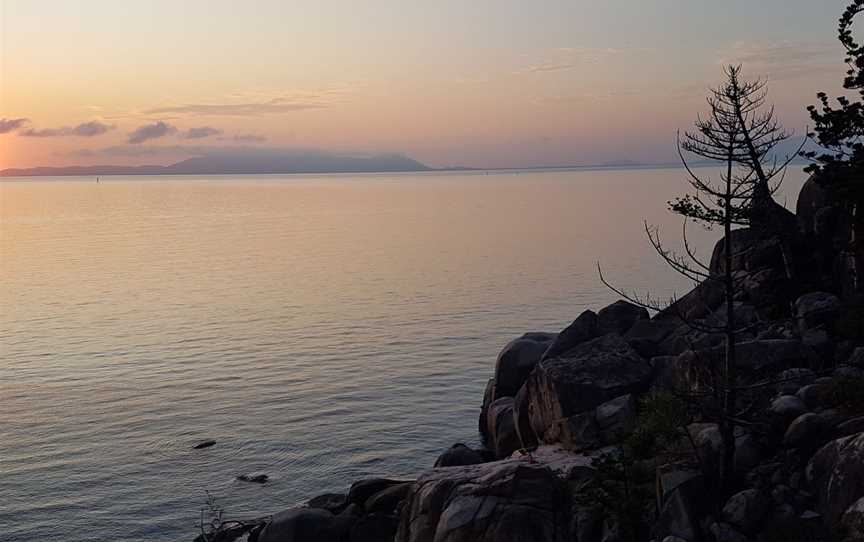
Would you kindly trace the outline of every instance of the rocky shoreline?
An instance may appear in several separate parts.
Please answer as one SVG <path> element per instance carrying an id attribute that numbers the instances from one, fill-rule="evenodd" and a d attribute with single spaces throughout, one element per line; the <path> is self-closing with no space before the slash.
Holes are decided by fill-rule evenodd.
<path id="1" fill-rule="evenodd" d="M 645 309 L 622 300 L 596 311 L 586 310 L 560 333 L 532 332 L 514 339 L 502 349 L 482 401 L 478 427 L 487 448 L 477 451 L 459 443 L 442 453 L 432 468 L 414 480 L 367 479 L 352 483 L 346 494 L 325 494 L 309 500 L 307 505 L 249 522 L 226 522 L 198 536 L 197 541 L 435 542 L 550 541 L 606 542 L 638 540 L 701 542 L 864 540 L 864 303 L 846 287 L 854 277 L 837 240 L 848 238 L 849 225 L 837 220 L 820 187 L 810 180 L 799 195 L 792 255 L 782 249 L 783 240 L 744 228 L 732 234 L 736 323 L 748 326 L 736 341 L 740 412 L 735 431 L 733 491 L 721 492 L 716 474 L 723 453 L 720 429 L 710 416 L 689 411 L 710 412 L 717 367 L 723 356 L 724 336 L 685 323 L 723 324 L 723 291 L 706 280 L 652 318 Z M 724 264 L 723 243 L 718 243 L 711 260 L 711 274 L 720 274 Z M 650 441 L 648 456 L 630 452 Z"/>

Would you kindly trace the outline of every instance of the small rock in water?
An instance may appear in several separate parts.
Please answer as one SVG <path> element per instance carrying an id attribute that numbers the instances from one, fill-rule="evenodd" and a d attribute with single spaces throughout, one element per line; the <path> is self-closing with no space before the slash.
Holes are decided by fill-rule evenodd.
<path id="1" fill-rule="evenodd" d="M 192 447 L 194 448 L 192 449 L 203 449 L 211 447 L 215 445 L 217 441 L 213 440 L 207 440 L 202 442 L 201 442 Z"/>
<path id="2" fill-rule="evenodd" d="M 269 478 L 267 474 L 259 474 L 257 475 L 241 475 L 237 477 L 238 480 L 246 482 L 263 484 L 267 482 Z"/>

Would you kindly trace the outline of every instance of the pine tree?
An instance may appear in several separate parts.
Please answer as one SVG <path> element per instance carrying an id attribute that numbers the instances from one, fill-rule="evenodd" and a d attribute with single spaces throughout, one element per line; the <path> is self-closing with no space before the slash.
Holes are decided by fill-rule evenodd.
<path id="1" fill-rule="evenodd" d="M 808 110 L 814 122 L 814 130 L 812 135 L 823 150 L 802 153 L 814 162 L 805 170 L 813 174 L 815 180 L 826 189 L 830 203 L 844 213 L 850 225 L 845 250 L 849 255 L 852 293 L 864 293 L 864 141 L 864 48 L 855 41 L 852 32 L 855 17 L 864 10 L 864 0 L 854 0 L 845 10 L 839 21 L 838 37 L 847 54 L 845 61 L 849 67 L 843 85 L 846 90 L 856 91 L 858 98 L 854 100 L 846 96 L 837 97 L 833 106 L 824 92 L 817 94 L 821 106 L 809 106 Z"/>
<path id="2" fill-rule="evenodd" d="M 685 225 L 683 237 L 685 252 L 683 256 L 664 248 L 657 229 L 646 224 L 646 231 L 651 244 L 664 261 L 676 271 L 697 283 L 708 281 L 723 284 L 725 321 L 719 326 L 693 321 L 682 314 L 677 314 L 688 326 L 699 331 L 724 334 L 725 352 L 723 363 L 714 369 L 718 386 L 714 394 L 722 406 L 719 419 L 724 450 L 720 476 L 722 486 L 729 491 L 733 484 L 734 432 L 737 416 L 736 337 L 751 327 L 739 327 L 735 320 L 734 303 L 737 287 L 733 277 L 732 260 L 733 255 L 732 236 L 733 227 L 758 225 L 762 228 L 776 228 L 770 217 L 776 204 L 771 197 L 782 181 L 786 168 L 795 155 L 779 161 L 771 155 L 773 150 L 790 136 L 775 119 L 773 107 L 766 107 L 766 86 L 764 81 L 741 81 L 739 65 L 725 68 L 726 82 L 711 91 L 707 101 L 710 110 L 707 118 L 698 117 L 693 130 L 678 136 L 678 151 L 694 193 L 672 200 L 669 205 L 672 211 L 684 217 Z M 721 274 L 712 274 L 710 266 L 697 257 L 687 241 L 686 226 L 688 221 L 700 223 L 706 227 L 721 226 L 724 233 L 724 260 Z M 720 164 L 723 168 L 716 180 L 690 166 L 685 153 Z M 653 300 L 626 293 L 610 285 L 600 271 L 601 280 L 618 294 L 641 306 L 659 311 L 665 308 Z M 675 312 L 675 300 L 664 310 Z"/>

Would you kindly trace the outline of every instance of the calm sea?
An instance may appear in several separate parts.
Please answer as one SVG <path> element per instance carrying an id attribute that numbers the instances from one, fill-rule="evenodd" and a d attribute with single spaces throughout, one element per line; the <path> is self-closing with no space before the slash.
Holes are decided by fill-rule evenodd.
<path id="1" fill-rule="evenodd" d="M 344 490 L 353 479 L 378 475 L 410 477 L 431 466 L 438 453 L 455 442 L 476 443 L 476 415 L 498 351 L 510 338 L 529 330 L 557 331 L 586 308 L 598 308 L 616 298 L 597 280 L 596 261 L 621 286 L 665 296 L 688 285 L 661 265 L 644 237 L 643 219 L 660 225 L 673 246 L 680 240 L 681 221 L 664 210 L 666 201 L 684 190 L 683 172 L 671 169 L 431 174 L 144 178 L 8 180 L 0 183 L 0 538 L 5 541 L 192 540 L 208 491 L 232 518 L 279 512 L 321 492 Z M 707 254 L 718 234 L 691 227 L 691 241 Z M 793 204 L 804 175 L 794 171 L 780 198 Z M 246 473 L 268 473 L 267 485 L 245 484 L 234 477 Z M 218 441 L 213 448 L 195 451 L 191 446 L 206 438 Z"/>

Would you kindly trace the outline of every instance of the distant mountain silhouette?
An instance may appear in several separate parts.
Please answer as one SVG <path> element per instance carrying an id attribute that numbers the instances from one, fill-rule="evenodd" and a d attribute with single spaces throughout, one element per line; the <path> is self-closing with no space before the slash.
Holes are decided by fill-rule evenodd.
<path id="1" fill-rule="evenodd" d="M 54 167 L 15 168 L 0 170 L 1 177 L 25 176 L 98 176 L 121 175 L 172 175 L 259 174 L 321 173 L 343 173 L 425 171 L 433 169 L 417 161 L 399 154 L 384 154 L 372 156 L 360 156 L 340 155 L 319 151 L 295 151 L 272 149 L 237 149 L 190 158 L 169 166 L 115 166 L 109 165 Z"/>

